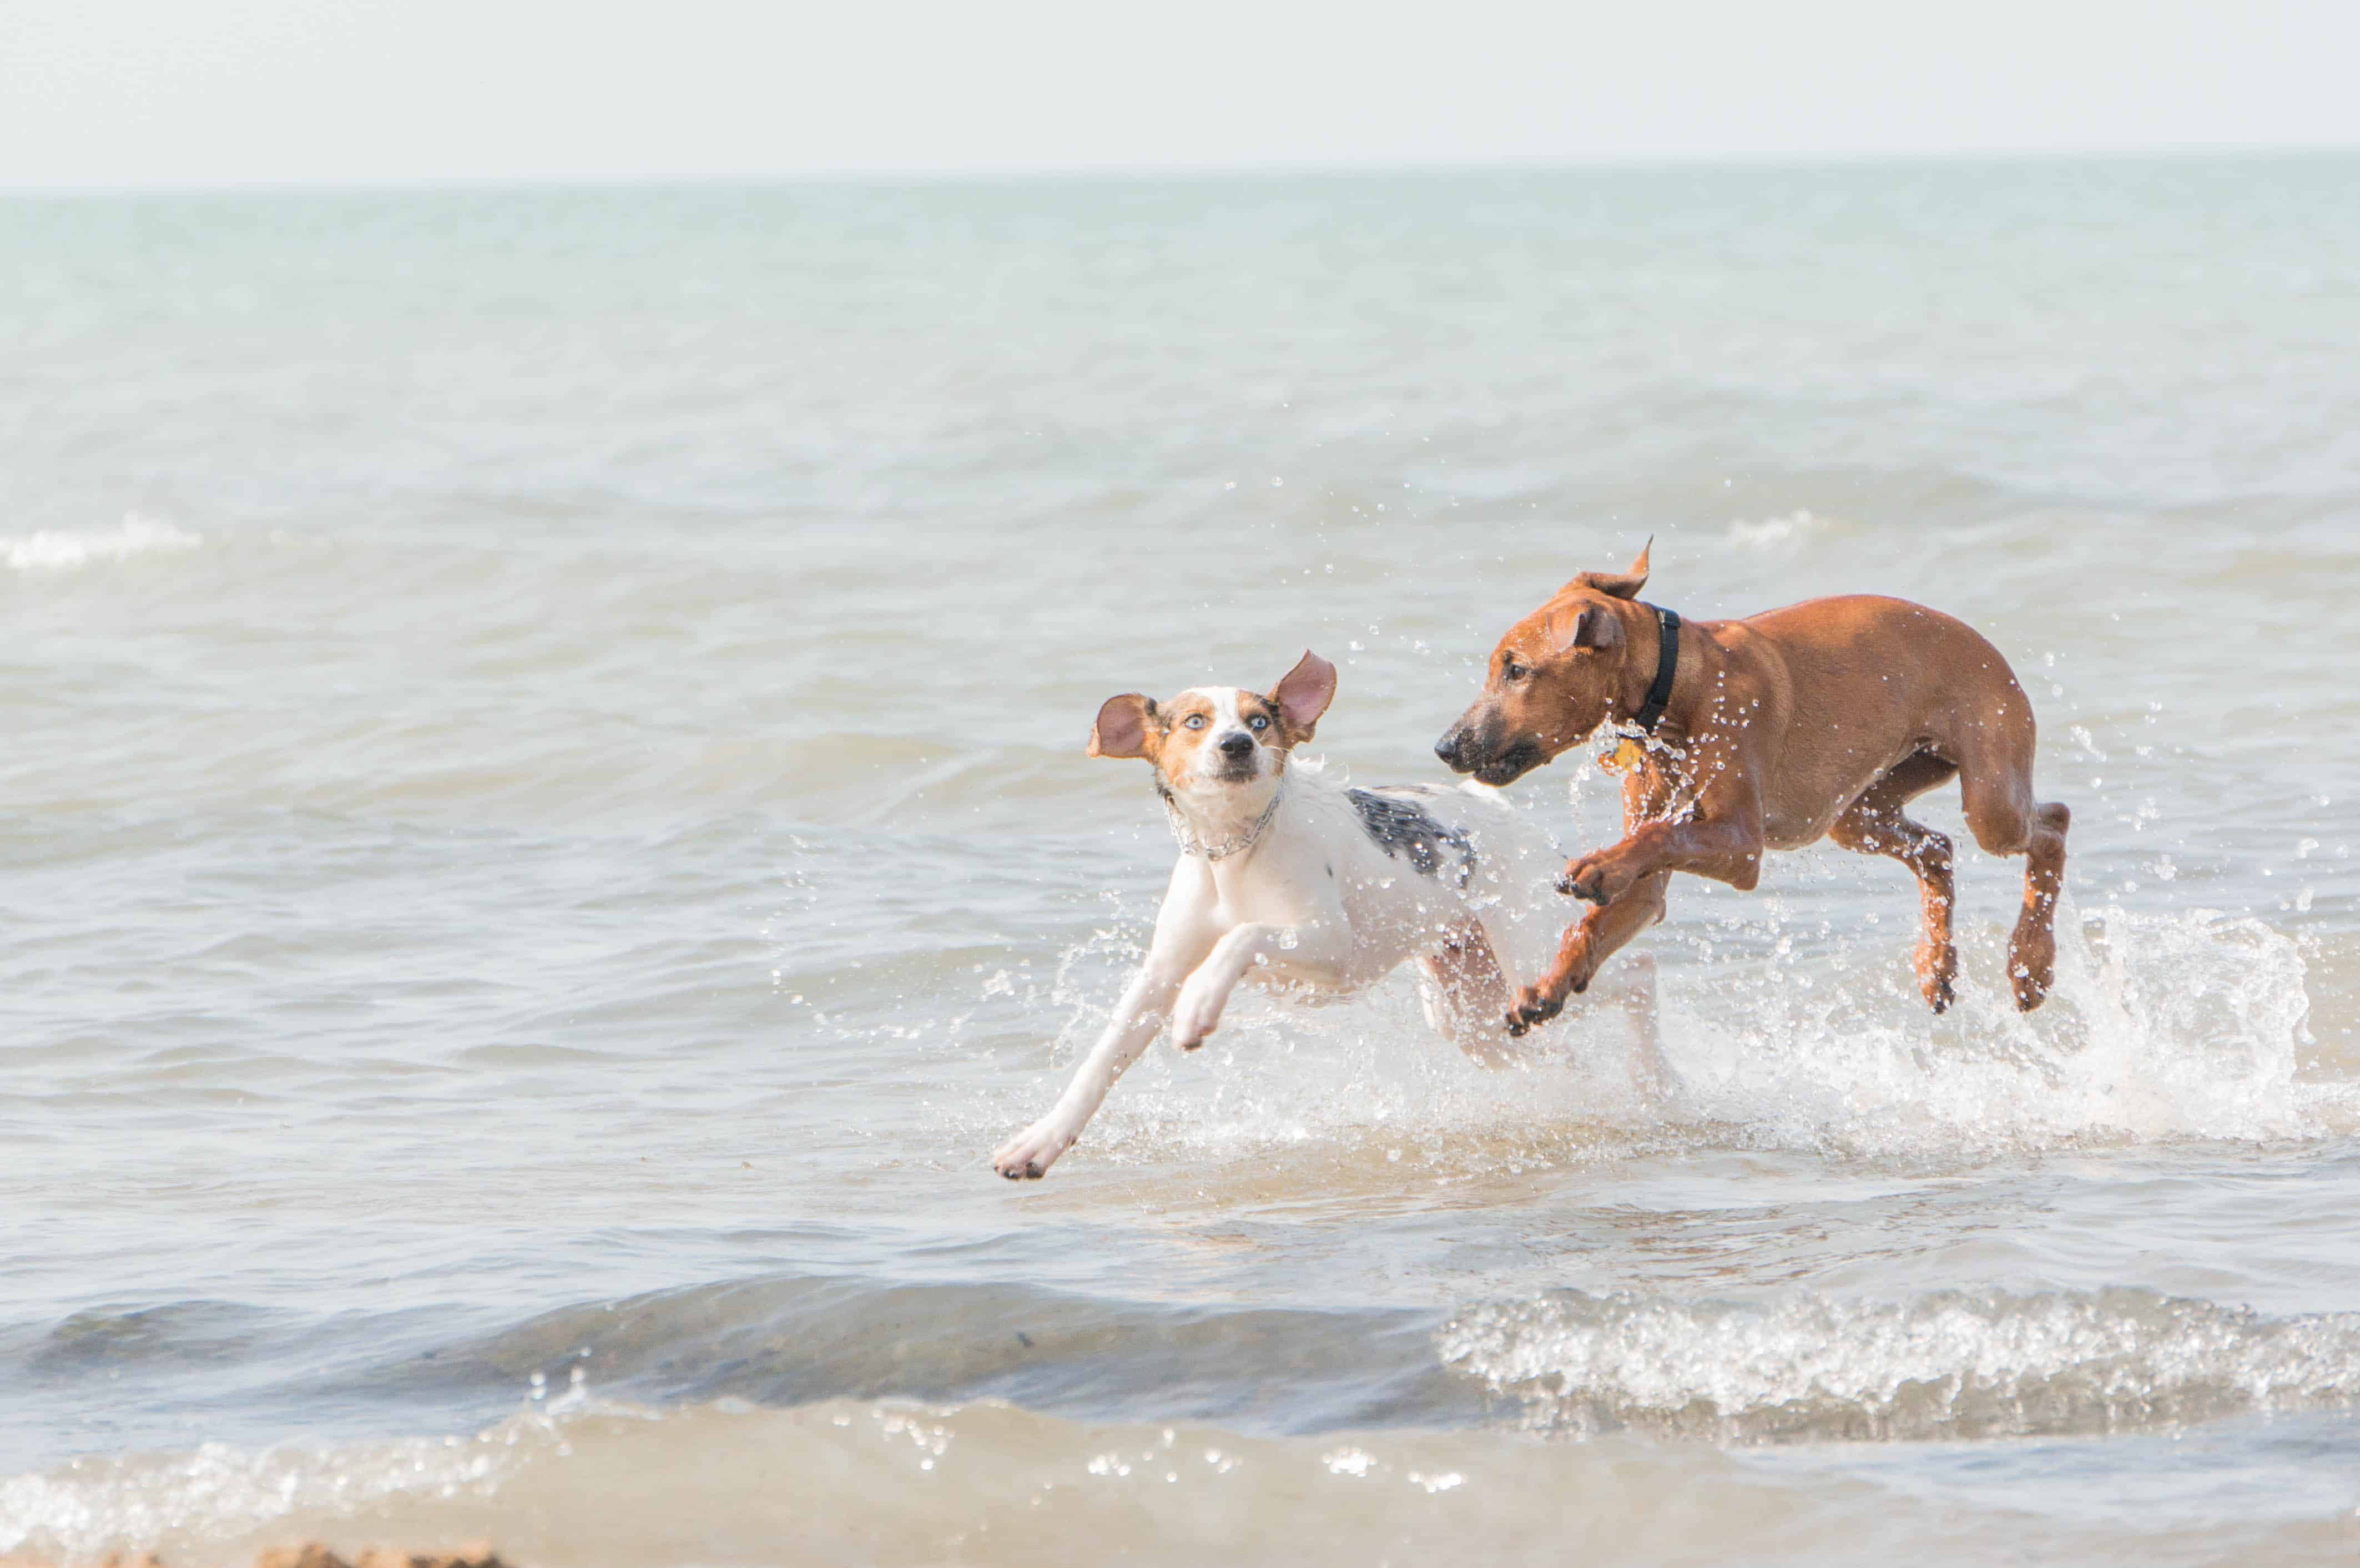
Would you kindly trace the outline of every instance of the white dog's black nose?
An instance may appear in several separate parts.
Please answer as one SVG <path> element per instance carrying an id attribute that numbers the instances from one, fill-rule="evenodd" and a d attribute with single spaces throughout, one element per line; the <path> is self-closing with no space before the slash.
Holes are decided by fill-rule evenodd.
<path id="1" fill-rule="evenodd" d="M 1235 732 L 1222 739 L 1218 748 L 1227 758 L 1241 761 L 1251 755 L 1254 748 L 1255 743 L 1251 736 L 1243 732 Z"/>

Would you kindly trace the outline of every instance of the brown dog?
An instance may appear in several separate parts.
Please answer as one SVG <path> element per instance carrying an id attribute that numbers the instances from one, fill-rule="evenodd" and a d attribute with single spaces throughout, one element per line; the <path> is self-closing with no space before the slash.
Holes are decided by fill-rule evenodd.
<path id="1" fill-rule="evenodd" d="M 2009 951 L 2016 1006 L 2037 1008 L 2054 980 L 2053 912 L 2065 864 L 2069 808 L 2034 798 L 2035 718 L 2028 700 L 1996 648 L 1963 622 L 1911 602 L 1865 595 L 1820 598 L 1738 620 L 1688 622 L 1634 599 L 1649 574 L 1646 550 L 1626 574 L 1582 573 L 1506 632 L 1493 651 L 1483 692 L 1435 749 L 1454 770 L 1502 786 L 1585 740 L 1602 723 L 1646 730 L 1646 745 L 1625 748 L 1624 839 L 1569 862 L 1557 887 L 1600 906 L 1565 934 L 1550 971 L 1517 992 L 1507 1019 L 1512 1034 L 1557 1015 L 1568 994 L 1583 992 L 1608 957 L 1664 915 L 1669 873 L 1683 871 L 1752 890 L 1765 849 L 1799 849 L 1829 835 L 1844 848 L 1898 859 L 1919 879 L 1923 927 L 1915 963 L 1924 997 L 1939 1014 L 1952 1001 L 1958 961 L 1951 938 L 1952 864 L 1950 840 L 1904 814 L 1908 800 L 1959 776 L 1968 827 L 1988 853 L 2028 856 L 2024 900 Z"/>

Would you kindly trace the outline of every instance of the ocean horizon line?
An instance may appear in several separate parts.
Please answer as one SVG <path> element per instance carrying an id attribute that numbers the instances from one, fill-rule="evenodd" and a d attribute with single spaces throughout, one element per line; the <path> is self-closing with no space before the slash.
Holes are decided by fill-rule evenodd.
<path id="1" fill-rule="evenodd" d="M 1250 163 L 1109 163 L 987 167 L 902 166 L 816 170 L 620 173 L 570 171 L 397 175 L 341 180 L 237 178 L 119 182 L 20 182 L 0 178 L 0 200 L 39 201 L 136 197 L 289 195 L 478 194 L 505 191 L 619 191 L 1105 184 L 1349 181 L 1410 177 L 1835 170 L 2332 161 L 2360 158 L 2360 144 L 2192 144 L 2138 148 L 2059 147 L 1856 151 L 1804 149 L 1448 159 L 1279 159 Z"/>

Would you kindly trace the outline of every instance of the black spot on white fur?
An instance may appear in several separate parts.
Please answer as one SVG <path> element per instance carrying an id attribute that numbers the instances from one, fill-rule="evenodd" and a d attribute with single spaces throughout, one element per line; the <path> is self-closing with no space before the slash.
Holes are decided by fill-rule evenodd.
<path id="1" fill-rule="evenodd" d="M 1477 854 L 1465 828 L 1446 826 L 1415 801 L 1415 796 L 1431 796 L 1438 792 L 1421 785 L 1400 785 L 1373 790 L 1352 788 L 1346 791 L 1370 837 L 1392 858 L 1405 851 L 1413 869 L 1422 875 L 1437 878 L 1443 872 L 1447 850 L 1454 865 L 1454 885 L 1464 891 L 1472 876 Z"/>

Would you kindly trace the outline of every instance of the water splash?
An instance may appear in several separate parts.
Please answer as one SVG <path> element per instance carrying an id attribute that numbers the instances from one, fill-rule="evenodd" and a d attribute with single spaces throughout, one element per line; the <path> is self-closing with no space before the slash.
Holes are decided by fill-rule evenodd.
<path id="1" fill-rule="evenodd" d="M 2005 931 L 1987 925 L 1964 932 L 1961 947 L 1969 979 L 1952 1013 L 1938 1019 L 1925 1010 L 1884 938 L 1801 958 L 1726 961 L 1710 986 L 1668 988 L 1665 1035 L 1688 1112 L 1700 1118 L 1742 1124 L 1765 1143 L 1853 1154 L 1988 1153 L 2071 1145 L 2191 1138 L 2280 1139 L 2311 1134 L 2293 1080 L 2308 1003 L 2303 959 L 2294 941 L 2255 919 L 2199 909 L 2167 917 L 2109 906 L 2083 922 L 2068 903 L 2060 908 L 2058 981 L 2045 1007 L 2030 1015 L 2016 1013 L 2002 984 Z"/>
<path id="2" fill-rule="evenodd" d="M 1436 1037 L 1418 1015 L 1415 981 L 1404 973 L 1347 1005 L 1322 1007 L 1241 995 L 1227 1025 L 1196 1058 L 1153 1049 L 1112 1096 L 1090 1135 L 1094 1148 L 1120 1159 L 1240 1157 L 1324 1141 L 1349 1147 L 1378 1141 L 1453 1163 L 1558 1161 L 1661 1145 L 1784 1148 L 1843 1157 L 1955 1162 L 2046 1149 L 2189 1139 L 2282 1140 L 2322 1134 L 2295 1070 L 2309 1003 L 2298 945 L 2256 919 L 2199 910 L 2161 916 L 2109 906 L 2082 920 L 2069 903 L 2060 907 L 2058 981 L 2046 1006 L 2029 1016 L 2015 1012 L 2004 982 L 2005 928 L 1976 925 L 1959 934 L 1967 981 L 1951 1013 L 1938 1018 L 1925 1009 L 1889 927 L 1834 938 L 1772 911 L 1738 936 L 1714 929 L 1666 944 L 1653 1036 L 1643 1021 L 1646 979 L 1636 953 L 1542 1036 L 1520 1067 L 1486 1071 Z M 1061 1065 L 1086 1047 L 1137 947 L 1132 932 L 1106 928 L 1063 955 L 1052 996 L 1073 1008 L 1058 1046 Z"/>

